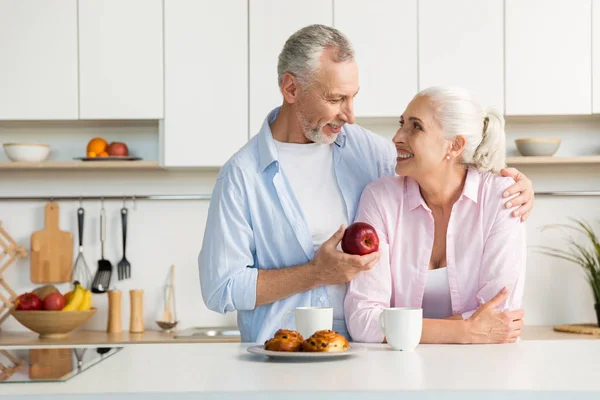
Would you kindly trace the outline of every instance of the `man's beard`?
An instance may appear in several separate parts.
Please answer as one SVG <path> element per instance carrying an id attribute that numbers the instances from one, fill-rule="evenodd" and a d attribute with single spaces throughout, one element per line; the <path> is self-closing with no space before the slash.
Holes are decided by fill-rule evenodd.
<path id="1" fill-rule="evenodd" d="M 325 144 L 327 145 L 333 143 L 336 139 L 337 135 L 328 135 L 322 130 L 326 124 L 319 125 L 315 127 L 312 126 L 307 117 L 302 110 L 297 110 L 297 116 L 300 122 L 301 129 L 306 138 L 312 142 L 320 144 Z"/>

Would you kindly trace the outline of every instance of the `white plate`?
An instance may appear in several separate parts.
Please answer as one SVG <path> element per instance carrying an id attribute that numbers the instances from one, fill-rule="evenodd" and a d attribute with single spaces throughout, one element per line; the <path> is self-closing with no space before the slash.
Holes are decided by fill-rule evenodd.
<path id="1" fill-rule="evenodd" d="M 255 345 L 247 348 L 247 351 L 253 354 L 262 355 L 272 358 L 293 359 L 324 359 L 345 357 L 355 355 L 367 349 L 355 345 L 351 345 L 350 349 L 344 352 L 283 352 L 266 350 L 263 345 Z"/>

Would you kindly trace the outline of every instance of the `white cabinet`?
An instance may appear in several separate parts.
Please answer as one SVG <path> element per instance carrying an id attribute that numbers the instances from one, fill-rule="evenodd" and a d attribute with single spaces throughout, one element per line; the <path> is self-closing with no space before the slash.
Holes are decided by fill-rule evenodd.
<path id="1" fill-rule="evenodd" d="M 505 0 L 506 67 L 506 115 L 551 115 L 590 114 L 592 109 L 591 36 L 591 0 Z"/>
<path id="2" fill-rule="evenodd" d="M 321 24 L 331 26 L 333 22 L 332 0 L 249 0 L 250 66 L 249 72 L 250 78 L 250 127 L 249 136 L 253 136 L 259 131 L 266 116 L 274 108 L 282 104 L 282 97 L 279 89 L 277 72 L 278 56 L 285 42 L 290 35 L 302 27 L 312 24 Z"/>
<path id="3" fill-rule="evenodd" d="M 347 35 L 354 47 L 359 71 L 359 80 L 360 90 L 355 99 L 355 116 L 360 117 L 389 116 L 400 116 L 404 111 L 408 103 L 417 92 L 417 0 L 373 0 L 369 1 L 359 0 L 334 0 L 334 26 Z"/>
<path id="4" fill-rule="evenodd" d="M 160 132 L 161 164 L 168 167 L 220 166 L 248 141 L 248 17 L 246 0 L 215 1 L 211 0 L 164 0 L 165 90 L 165 113 Z"/>
<path id="5" fill-rule="evenodd" d="M 77 66 L 77 0 L 0 0 L 0 120 L 50 120 L 77 119 L 78 115 L 77 83 L 78 79 Z"/>
<path id="6" fill-rule="evenodd" d="M 162 0 L 79 0 L 79 13 L 80 119 L 159 119 L 163 117 L 163 29 Z"/>
<path id="7" fill-rule="evenodd" d="M 466 88 L 475 96 L 483 107 L 495 106 L 502 110 L 504 109 L 504 0 L 419 0 L 419 90 L 438 85 L 452 85 Z"/>
<path id="8" fill-rule="evenodd" d="M 593 35 L 592 40 L 592 66 L 593 64 L 592 73 L 592 81 L 593 85 L 592 102 L 593 108 L 592 112 L 596 114 L 600 113 L 600 0 L 592 0 L 592 31 Z"/>

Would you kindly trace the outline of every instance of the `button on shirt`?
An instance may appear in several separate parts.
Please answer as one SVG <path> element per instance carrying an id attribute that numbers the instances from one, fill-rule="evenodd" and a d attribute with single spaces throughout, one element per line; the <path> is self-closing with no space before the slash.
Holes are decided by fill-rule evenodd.
<path id="1" fill-rule="evenodd" d="M 381 343 L 384 337 L 379 325 L 379 317 L 384 307 L 422 307 L 434 237 L 434 222 L 432 213 L 421 195 L 418 183 L 409 177 L 382 177 L 365 188 L 355 220 L 367 222 L 375 227 L 380 238 L 381 257 L 375 267 L 356 276 L 349 284 L 344 306 L 349 333 L 355 341 Z M 452 208 L 447 230 L 446 260 L 452 315 L 461 315 L 463 319 L 470 317 L 480 305 L 490 300 L 505 286 L 510 290 L 508 297 L 500 310 L 521 308 L 525 277 L 526 255 L 526 239 L 525 224 L 511 215 L 512 210 L 504 207 L 503 191 L 514 184 L 514 179 L 469 168 L 461 196 Z"/>
<path id="2" fill-rule="evenodd" d="M 299 203 L 280 163 L 270 127 L 281 109 L 276 108 L 266 118 L 260 131 L 222 167 L 212 194 L 202 246 L 198 260 L 202 295 L 207 308 L 220 313 L 236 311 L 242 342 L 264 342 L 282 327 L 282 318 L 285 312 L 301 306 L 330 306 L 326 285 L 269 304 L 256 307 L 256 290 L 258 269 L 278 269 L 305 264 L 314 258 L 315 251 L 311 234 Z M 333 168 L 345 204 L 348 221 L 353 221 L 362 191 L 367 184 L 381 177 L 394 175 L 396 152 L 393 143 L 356 125 L 345 124 L 333 145 Z M 344 319 L 335 319 L 333 328 L 343 334 L 347 334 Z M 295 329 L 291 318 L 286 327 Z"/>

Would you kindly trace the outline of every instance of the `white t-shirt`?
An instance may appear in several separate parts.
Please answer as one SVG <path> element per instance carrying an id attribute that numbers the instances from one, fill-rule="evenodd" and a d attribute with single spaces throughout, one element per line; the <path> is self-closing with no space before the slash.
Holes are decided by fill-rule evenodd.
<path id="1" fill-rule="evenodd" d="M 346 207 L 343 197 L 335 176 L 333 161 L 333 144 L 327 145 L 314 143 L 306 144 L 286 143 L 275 141 L 279 162 L 288 180 L 299 203 L 306 220 L 308 228 L 311 233 L 313 245 L 316 253 L 322 244 L 333 235 L 342 224 L 348 226 Z M 330 304 L 333 309 L 334 319 L 343 319 L 343 303 L 347 288 L 346 284 L 327 286 Z"/>

